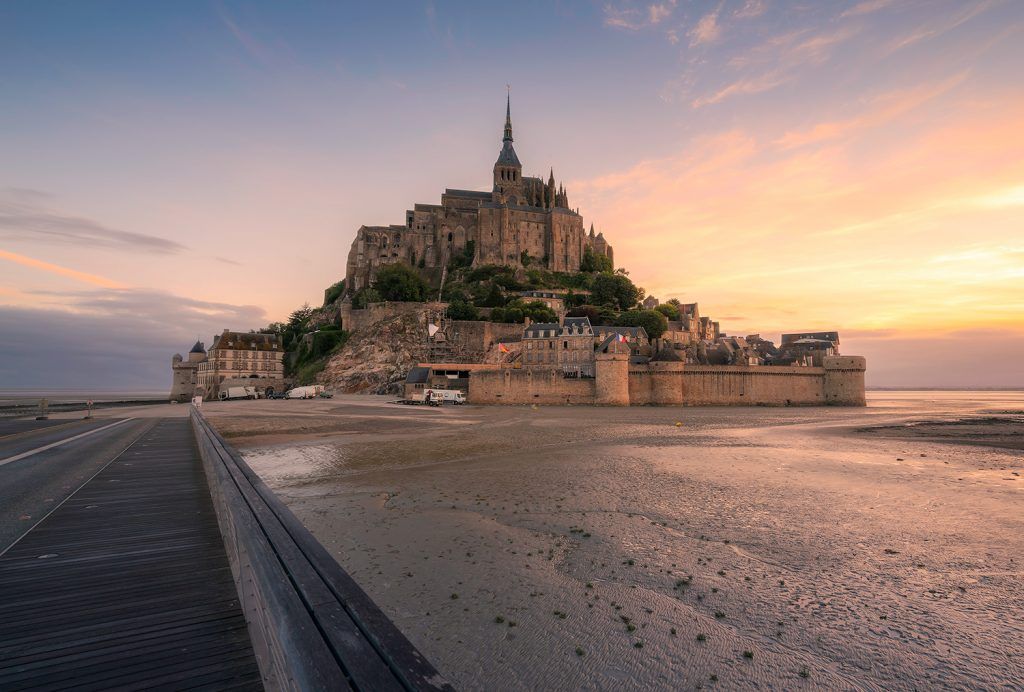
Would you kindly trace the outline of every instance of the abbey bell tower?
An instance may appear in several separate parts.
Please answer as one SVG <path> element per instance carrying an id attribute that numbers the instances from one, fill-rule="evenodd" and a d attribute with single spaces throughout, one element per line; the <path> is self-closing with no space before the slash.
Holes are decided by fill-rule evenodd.
<path id="1" fill-rule="evenodd" d="M 506 116 L 502 148 L 493 169 L 493 201 L 497 203 L 517 205 L 524 203 L 522 172 L 522 166 L 513 147 L 512 127 L 510 113 L 510 95 L 507 99 Z"/>

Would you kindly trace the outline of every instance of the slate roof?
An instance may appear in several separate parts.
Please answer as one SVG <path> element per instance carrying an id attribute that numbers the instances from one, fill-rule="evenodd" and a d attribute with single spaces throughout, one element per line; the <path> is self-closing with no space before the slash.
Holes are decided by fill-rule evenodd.
<path id="1" fill-rule="evenodd" d="M 445 193 L 446 196 L 477 199 L 488 200 L 488 201 L 492 199 L 492 193 L 488 192 L 467 190 L 446 188 Z"/>
<path id="2" fill-rule="evenodd" d="M 522 167 L 510 139 L 504 142 L 501 152 L 499 154 L 496 165 L 509 166 Z"/>
<path id="3" fill-rule="evenodd" d="M 553 330 L 557 333 L 560 327 L 559 323 L 531 323 L 524 331 L 524 336 L 529 337 L 539 337 L 542 331 Z"/>
<path id="4" fill-rule="evenodd" d="M 781 345 L 787 345 L 805 339 L 810 339 L 826 341 L 830 341 L 835 343 L 839 343 L 839 334 L 835 331 L 830 331 L 826 332 L 809 332 L 782 334 Z"/>
<path id="5" fill-rule="evenodd" d="M 199 353 L 204 354 L 206 353 L 203 342 L 197 340 L 197 341 L 190 351 L 190 353 Z"/>
<path id="6" fill-rule="evenodd" d="M 664 347 L 659 350 L 651 360 L 653 361 L 676 362 L 684 361 L 684 359 L 675 349 Z"/>
<path id="7" fill-rule="evenodd" d="M 224 332 L 215 338 L 210 350 L 219 349 L 246 350 L 266 351 L 279 350 L 278 338 L 276 334 L 259 333 L 255 334 L 224 330 Z M 254 343 L 256 347 L 252 348 Z"/>
<path id="8" fill-rule="evenodd" d="M 624 334 L 634 339 L 641 336 L 645 339 L 649 338 L 644 327 L 614 326 L 610 326 L 600 325 L 593 328 L 597 335 L 612 334 Z"/>
<path id="9" fill-rule="evenodd" d="M 583 329 L 592 327 L 588 317 L 583 316 L 581 317 L 566 317 L 563 322 L 563 326 L 567 328 L 572 327 L 578 327 Z"/>

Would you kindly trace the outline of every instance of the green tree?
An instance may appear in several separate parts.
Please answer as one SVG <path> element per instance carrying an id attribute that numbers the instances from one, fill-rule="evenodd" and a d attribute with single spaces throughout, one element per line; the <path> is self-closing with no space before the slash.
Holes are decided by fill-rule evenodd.
<path id="1" fill-rule="evenodd" d="M 640 299 L 641 289 L 635 286 L 625 274 L 616 273 L 612 274 L 602 273 L 595 276 L 591 289 L 593 303 L 599 305 L 609 305 L 617 307 L 622 310 L 628 310 L 634 307 Z"/>
<path id="2" fill-rule="evenodd" d="M 522 323 L 527 316 L 534 322 L 557 322 L 557 315 L 547 305 L 540 301 L 532 301 L 528 303 L 521 300 L 511 302 L 503 308 L 496 308 L 491 311 L 491 321 L 509 323 Z"/>
<path id="3" fill-rule="evenodd" d="M 308 303 L 303 303 L 303 306 L 292 312 L 289 318 L 288 326 L 301 328 L 306 326 L 313 314 L 313 310 Z"/>
<path id="4" fill-rule="evenodd" d="M 352 305 L 353 309 L 364 309 L 371 303 L 382 302 L 383 298 L 374 288 L 363 288 L 356 292 L 352 299 Z"/>
<path id="5" fill-rule="evenodd" d="M 329 288 L 325 290 L 325 294 L 324 307 L 332 304 L 344 293 L 345 287 L 345 280 L 343 279 L 330 286 Z"/>
<path id="6" fill-rule="evenodd" d="M 665 315 L 656 310 L 630 310 L 620 314 L 616 321 L 616 326 L 624 326 L 643 327 L 647 334 L 650 339 L 660 338 L 664 334 L 668 327 L 668 321 Z"/>
<path id="7" fill-rule="evenodd" d="M 655 309 L 659 312 L 666 316 L 668 320 L 676 321 L 680 319 L 680 314 L 678 306 L 672 305 L 671 303 L 659 304 Z"/>
<path id="8" fill-rule="evenodd" d="M 502 307 L 507 303 L 503 292 L 497 284 L 491 283 L 488 292 L 483 300 L 479 302 L 479 305 L 486 307 Z"/>
<path id="9" fill-rule="evenodd" d="M 422 277 L 414 269 L 403 263 L 394 263 L 382 267 L 378 272 L 373 287 L 385 301 L 395 301 L 421 302 L 426 300 L 429 291 L 429 287 Z"/>
<path id="10" fill-rule="evenodd" d="M 569 309 L 566 314 L 569 317 L 587 317 L 592 325 L 602 324 L 604 323 L 598 321 L 601 317 L 601 311 L 597 306 L 584 304 Z"/>
<path id="11" fill-rule="evenodd" d="M 580 269 L 581 272 L 604 272 L 609 273 L 613 271 L 613 267 L 611 259 L 606 256 L 595 253 L 590 247 L 585 247 Z"/>
<path id="12" fill-rule="evenodd" d="M 477 308 L 471 303 L 461 300 L 457 300 L 450 303 L 448 307 L 448 318 L 455 320 L 462 320 L 475 321 L 480 320 L 480 314 Z"/>

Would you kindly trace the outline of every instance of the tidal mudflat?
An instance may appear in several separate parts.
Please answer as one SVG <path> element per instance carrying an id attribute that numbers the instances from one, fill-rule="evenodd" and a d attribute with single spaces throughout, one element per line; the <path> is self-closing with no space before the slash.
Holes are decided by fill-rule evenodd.
<path id="1" fill-rule="evenodd" d="M 1024 685 L 1024 464 L 1021 450 L 953 435 L 948 440 L 904 431 L 956 428 L 939 424 L 999 417 L 1001 440 L 1021 434 L 1024 393 L 875 393 L 867 409 L 448 407 L 440 410 L 397 406 L 377 397 L 212 404 L 203 409 L 265 479 L 430 660 L 460 689 L 851 688 L 879 689 L 1004 688 Z"/>

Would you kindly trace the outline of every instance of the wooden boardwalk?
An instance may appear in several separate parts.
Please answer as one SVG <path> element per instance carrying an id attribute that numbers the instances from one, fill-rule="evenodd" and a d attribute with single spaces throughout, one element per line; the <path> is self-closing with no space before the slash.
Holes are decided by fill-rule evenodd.
<path id="1" fill-rule="evenodd" d="M 190 423 L 183 418 L 161 420 L 0 558 L 0 690 L 47 689 L 262 689 L 260 676 Z"/>

